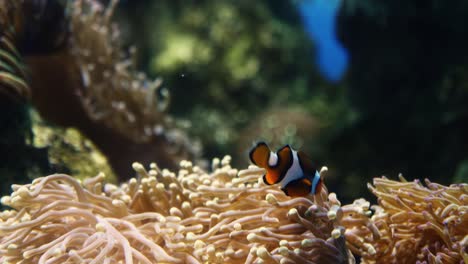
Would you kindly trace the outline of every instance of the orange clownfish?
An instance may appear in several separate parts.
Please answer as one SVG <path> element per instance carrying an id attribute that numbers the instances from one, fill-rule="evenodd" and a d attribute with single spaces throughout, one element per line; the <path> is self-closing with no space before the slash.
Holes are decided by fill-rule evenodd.
<path id="1" fill-rule="evenodd" d="M 281 188 L 285 193 L 287 195 L 292 197 L 303 196 L 310 194 L 315 194 L 319 193 L 322 187 L 322 182 L 320 174 L 312 163 L 312 161 L 301 151 L 295 151 L 288 144 L 278 150 L 276 153 L 272 152 L 265 142 L 258 142 L 249 153 L 250 159 L 254 164 L 267 170 L 266 173 L 263 177 L 263 181 L 268 185 L 277 184 L 281 184 Z"/>

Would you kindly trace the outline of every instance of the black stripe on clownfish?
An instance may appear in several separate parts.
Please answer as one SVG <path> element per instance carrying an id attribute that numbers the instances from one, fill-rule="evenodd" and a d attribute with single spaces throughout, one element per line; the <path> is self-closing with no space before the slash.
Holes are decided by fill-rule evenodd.
<path id="1" fill-rule="evenodd" d="M 306 156 L 304 152 L 294 150 L 288 145 L 284 146 L 275 153 L 271 151 L 267 144 L 264 142 L 258 142 L 252 149 L 249 154 L 251 161 L 256 165 L 263 168 L 267 171 L 263 178 L 264 182 L 269 185 L 274 184 L 281 184 L 281 189 L 289 196 L 304 196 L 310 194 L 316 194 L 321 190 L 322 184 L 320 174 L 312 163 L 311 159 Z"/>

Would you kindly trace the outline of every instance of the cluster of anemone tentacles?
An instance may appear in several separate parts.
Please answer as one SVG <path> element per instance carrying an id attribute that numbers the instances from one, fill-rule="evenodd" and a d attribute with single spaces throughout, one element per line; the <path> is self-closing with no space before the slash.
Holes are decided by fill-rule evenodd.
<path id="1" fill-rule="evenodd" d="M 120 29 L 112 20 L 115 9 L 119 0 L 111 0 L 107 7 L 97 0 L 78 0 L 70 3 L 70 28 L 72 33 L 69 40 L 70 51 L 77 65 L 82 87 L 77 92 L 84 109 L 89 117 L 95 121 L 101 122 L 135 142 L 149 142 L 153 137 L 163 134 L 168 122 L 165 112 L 169 104 L 169 94 L 163 86 L 160 78 L 151 81 L 144 73 L 136 71 L 136 48 L 132 47 L 128 52 L 122 51 L 122 43 Z"/>
<path id="2" fill-rule="evenodd" d="M 136 162 L 133 166 L 138 176 L 119 186 L 104 183 L 102 174 L 81 183 L 68 175 L 58 174 L 36 179 L 30 184 L 12 186 L 14 193 L 2 198 L 2 203 L 11 207 L 0 214 L 0 262 L 5 263 L 29 262 L 51 263 L 165 263 L 354 263 L 354 258 L 346 247 L 344 229 L 341 225 L 343 213 L 336 195 L 328 192 L 325 187 L 317 196 L 289 198 L 276 186 L 265 185 L 260 178 L 265 171 L 254 166 L 238 171 L 230 166 L 230 157 L 213 160 L 212 172 L 208 173 L 186 161 L 181 162 L 181 167 L 177 174 L 166 170 L 160 170 L 156 164 L 151 164 L 149 171 Z"/>
<path id="3" fill-rule="evenodd" d="M 344 216 L 341 223 L 345 226 L 346 230 L 345 234 L 348 246 L 352 252 L 362 257 L 362 263 L 468 263 L 468 184 L 453 184 L 448 187 L 425 180 L 426 187 L 418 180 L 407 182 L 400 174 L 400 181 L 390 180 L 384 177 L 374 179 L 373 185 L 368 184 L 369 189 L 378 199 L 378 204 L 371 207 L 369 203 L 362 199 L 356 200 L 353 204 L 342 206 Z M 374 211 L 373 215 L 369 208 Z"/>

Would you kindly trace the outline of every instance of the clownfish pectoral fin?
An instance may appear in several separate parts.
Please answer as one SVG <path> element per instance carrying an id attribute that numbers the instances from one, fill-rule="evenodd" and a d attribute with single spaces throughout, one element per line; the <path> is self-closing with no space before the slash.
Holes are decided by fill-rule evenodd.
<path id="1" fill-rule="evenodd" d="M 264 174 L 262 178 L 264 182 L 266 185 L 271 185 L 274 183 L 270 183 L 268 182 L 266 174 L 265 175 Z"/>
<path id="2" fill-rule="evenodd" d="M 253 147 L 249 153 L 249 155 L 251 162 L 260 167 L 267 169 L 268 167 L 268 162 L 270 157 L 271 151 L 268 146 L 265 142 L 259 142 Z"/>
<path id="3" fill-rule="evenodd" d="M 307 195 L 311 192 L 312 184 L 312 183 L 309 179 L 305 178 L 299 178 L 301 179 L 297 179 L 290 182 L 283 188 L 282 189 L 286 195 L 290 196 L 291 197 L 303 197 Z"/>

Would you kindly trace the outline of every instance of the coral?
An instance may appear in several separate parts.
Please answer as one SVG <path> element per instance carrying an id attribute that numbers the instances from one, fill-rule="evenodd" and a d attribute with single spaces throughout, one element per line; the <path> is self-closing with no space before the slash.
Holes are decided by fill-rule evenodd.
<path id="1" fill-rule="evenodd" d="M 448 187 L 425 180 L 427 188 L 419 181 L 408 182 L 400 175 L 400 182 L 391 180 L 384 177 L 374 179 L 373 184 L 368 186 L 372 193 L 377 196 L 379 205 L 372 207 L 374 214 L 369 210 L 370 203 L 362 199 L 357 200 L 351 205 L 342 206 L 344 216 L 342 222 L 346 229 L 345 233 L 349 248 L 355 253 L 361 256 L 363 263 L 457 263 L 468 262 L 468 184 L 453 184 Z"/>
<path id="2" fill-rule="evenodd" d="M 17 44 L 24 26 L 23 22 L 24 14 L 22 8 L 23 1 L 15 0 L 0 0 L 0 172 L 2 183 L 0 186 L 0 195 L 10 192 L 9 187 L 12 183 L 25 183 L 31 180 L 28 176 L 37 171 L 41 171 L 40 175 L 47 173 L 44 168 L 41 158 L 45 156 L 42 152 L 27 145 L 26 141 L 30 136 L 30 121 L 26 102 L 31 98 L 31 89 L 27 79 L 27 71 L 24 65 L 23 59 L 20 54 Z"/>
<path id="3" fill-rule="evenodd" d="M 267 186 L 260 180 L 263 170 L 255 166 L 239 171 L 230 166 L 230 157 L 213 160 L 213 173 L 208 173 L 186 161 L 181 162 L 178 174 L 165 170 L 161 170 L 153 163 L 148 172 L 139 162 L 132 165 L 138 176 L 119 186 L 103 183 L 103 175 L 88 179 L 81 184 L 74 178 L 61 174 L 56 174 L 34 180 L 32 184 L 12 186 L 14 191 L 10 196 L 2 197 L 2 203 L 11 206 L 12 210 L 3 211 L 0 215 L 0 261 L 7 263 L 26 261 L 44 263 L 115 263 L 119 261 L 127 263 L 287 263 L 355 263 L 352 255 L 346 248 L 343 228 L 340 224 L 342 212 L 335 194 L 328 194 L 326 188 L 315 197 L 301 197 L 293 199 L 287 196 L 276 186 Z"/>
<path id="4" fill-rule="evenodd" d="M 193 140 L 189 140 L 185 132 L 166 112 L 169 102 L 169 93 L 162 87 L 160 79 L 151 80 L 142 73 L 137 71 L 135 59 L 136 48 L 132 47 L 127 52 L 122 43 L 119 27 L 113 20 L 113 14 L 118 1 L 110 1 L 109 7 L 96 0 L 70 1 L 53 0 L 43 1 L 28 0 L 20 1 L 9 0 L 4 3 L 22 3 L 18 8 L 18 22 L 25 27 L 17 27 L 21 37 L 13 46 L 19 49 L 28 68 L 28 83 L 30 88 L 32 105 L 46 121 L 62 127 L 74 127 L 93 142 L 107 158 L 113 169 L 122 181 L 128 179 L 130 169 L 128 165 L 134 160 L 146 162 L 154 160 L 166 167 L 175 168 L 181 159 L 198 159 L 201 152 L 200 144 L 192 144 Z M 7 85 L 9 90 L 0 88 L 0 93 L 10 90 L 11 77 L 0 84 Z M 0 4 L 0 11 L 6 10 Z M 8 21 L 7 25 L 11 26 L 13 22 Z"/>
<path id="5" fill-rule="evenodd" d="M 30 89 L 28 84 L 25 80 L 26 78 L 26 74 L 23 63 L 15 44 L 18 32 L 22 26 L 21 20 L 22 16 L 21 5 L 21 1 L 0 0 L 0 95 L 3 94 L 17 101 L 24 101 L 30 98 Z"/>
<path id="6" fill-rule="evenodd" d="M 64 128 L 51 125 L 44 121 L 35 111 L 31 111 L 32 123 L 32 131 L 33 135 L 32 139 L 29 143 L 30 146 L 39 149 L 46 149 L 50 168 L 48 172 L 59 172 L 72 174 L 76 179 L 83 179 L 91 175 L 96 175 L 102 171 L 106 176 L 105 181 L 115 183 L 117 179 L 107 159 L 93 143 L 76 129 L 72 128 Z"/>

